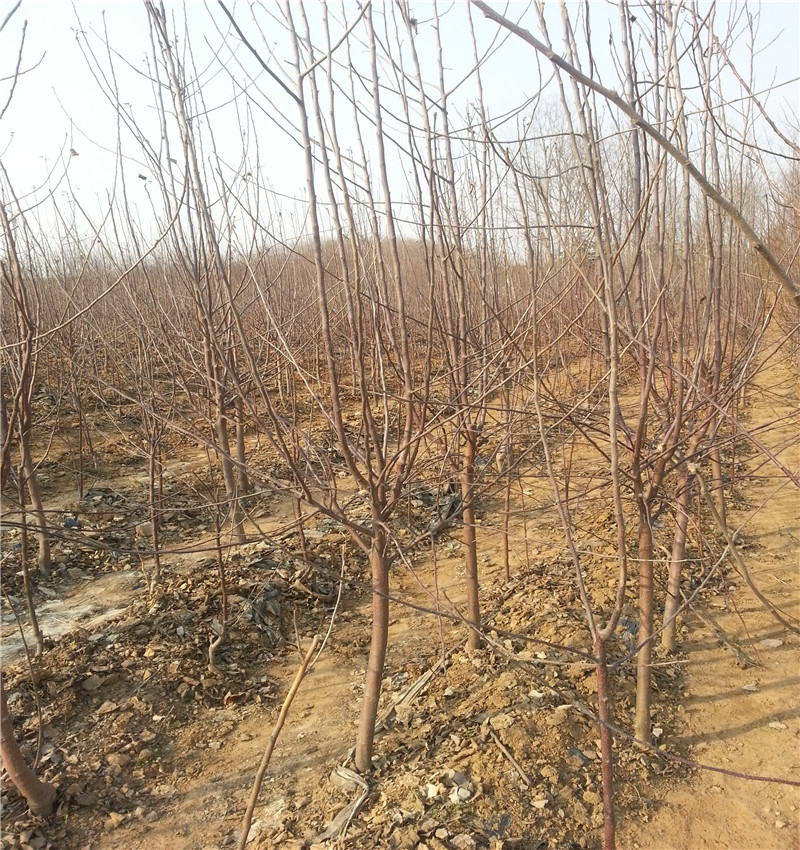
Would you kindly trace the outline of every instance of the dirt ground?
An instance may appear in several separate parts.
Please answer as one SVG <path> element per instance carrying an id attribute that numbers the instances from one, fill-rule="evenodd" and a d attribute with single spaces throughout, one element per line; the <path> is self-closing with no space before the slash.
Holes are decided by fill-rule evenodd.
<path id="1" fill-rule="evenodd" d="M 265 777 L 248 848 L 319 846 L 414 848 L 596 848 L 601 846 L 599 734 L 591 716 L 596 698 L 592 665 L 564 648 L 589 652 L 588 637 L 576 601 L 572 572 L 552 508 L 535 486 L 526 492 L 537 521 L 512 530 L 511 579 L 503 581 L 497 500 L 482 506 L 479 544 L 489 642 L 479 653 L 466 654 L 462 627 L 434 616 L 438 603 L 463 601 L 463 567 L 457 529 L 438 541 L 436 568 L 425 550 L 394 570 L 392 619 L 374 774 L 366 801 L 338 845 L 324 837 L 326 828 L 358 793 L 335 768 L 351 761 L 368 647 L 370 612 L 365 559 L 336 524 L 317 518 L 308 524 L 312 571 L 300 559 L 297 536 L 279 534 L 292 520 L 291 505 L 267 493 L 253 495 L 248 511 L 265 538 L 234 549 L 225 562 L 230 605 L 229 636 L 210 669 L 207 648 L 222 609 L 209 518 L 195 511 L 186 484 L 201 466 L 191 456 L 171 467 L 168 484 L 173 512 L 165 527 L 165 576 L 159 596 L 151 600 L 143 580 L 134 527 L 143 519 L 144 479 L 122 445 L 108 441 L 92 488 L 77 502 L 73 475 L 56 456 L 43 470 L 48 507 L 83 522 L 53 547 L 58 569 L 36 588 L 47 649 L 34 666 L 42 709 L 43 741 L 40 771 L 59 788 L 58 812 L 46 823 L 30 816 L 14 790 L 3 784 L 3 848 L 198 850 L 235 846 L 256 767 L 304 650 L 314 634 L 331 634 L 295 700 Z M 681 620 L 681 654 L 671 659 L 656 653 L 654 721 L 662 750 L 727 772 L 702 771 L 639 749 L 621 737 L 615 741 L 619 847 L 780 849 L 800 847 L 799 788 L 731 775 L 800 779 L 800 638 L 776 623 L 726 562 L 725 577 L 712 581 L 702 606 Z M 753 458 L 728 519 L 756 585 L 790 617 L 800 618 L 799 490 Z M 776 363 L 750 391 L 747 418 L 793 472 L 800 468 L 797 377 L 791 364 Z M 17 733 L 27 754 L 35 753 L 38 724 L 34 691 L 12 614 L 3 600 L 3 671 Z M 613 559 L 604 554 L 609 516 L 587 510 L 580 523 L 593 598 L 602 598 L 616 575 Z M 624 729 L 631 729 L 635 668 L 626 662 L 613 681 L 613 716 Z M 19 578 L 13 575 L 15 531 L 3 534 L 8 590 L 22 608 Z M 81 534 L 103 545 L 92 553 L 81 541 Z M 633 582 L 628 615 L 635 617 Z"/>
<path id="2" fill-rule="evenodd" d="M 800 780 L 800 639 L 774 620 L 738 577 L 731 574 L 730 591 L 711 601 L 705 612 L 723 633 L 757 662 L 758 666 L 743 668 L 721 644 L 711 621 L 688 621 L 691 629 L 686 647 L 684 711 L 680 736 L 696 761 L 744 774 Z M 695 771 L 690 779 L 658 788 L 654 814 L 646 824 L 627 819 L 620 844 L 645 848 L 726 848 L 776 850 L 800 847 L 800 791 L 797 787 L 743 779 L 720 773 Z M 742 551 L 755 584 L 771 600 L 796 621 L 800 616 L 800 491 L 773 467 L 753 468 L 743 492 L 747 505 L 730 511 L 729 528 L 741 528 Z M 778 364 L 751 387 L 748 418 L 750 426 L 769 426 L 762 438 L 795 475 L 799 471 L 797 374 L 790 364 Z"/>

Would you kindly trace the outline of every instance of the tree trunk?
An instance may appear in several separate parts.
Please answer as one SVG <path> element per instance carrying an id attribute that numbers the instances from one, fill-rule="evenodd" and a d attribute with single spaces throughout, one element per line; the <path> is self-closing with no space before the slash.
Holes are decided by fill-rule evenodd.
<path id="1" fill-rule="evenodd" d="M 637 639 L 641 647 L 638 652 L 637 663 L 636 710 L 635 725 L 635 737 L 640 740 L 649 743 L 651 731 L 650 713 L 652 672 L 651 667 L 653 620 L 653 548 L 652 531 L 646 511 L 640 514 L 638 555 L 639 559 L 639 626 Z"/>
<path id="2" fill-rule="evenodd" d="M 615 850 L 615 823 L 613 777 L 613 744 L 610 726 L 611 718 L 609 705 L 610 699 L 608 681 L 608 673 L 604 640 L 598 635 L 595 640 L 594 648 L 597 661 L 596 669 L 598 700 L 598 714 L 600 719 L 601 759 L 601 766 L 603 797 L 604 850 Z"/>
<path id="3" fill-rule="evenodd" d="M 241 495 L 238 489 L 236 471 L 231 460 L 230 445 L 228 435 L 228 420 L 221 405 L 221 400 L 217 400 L 217 416 L 215 427 L 218 451 L 230 514 L 231 529 L 234 543 L 239 544 L 245 543 L 247 539 L 243 526 L 244 518 L 240 502 Z"/>
<path id="4" fill-rule="evenodd" d="M 41 781 L 27 765 L 14 736 L 12 723 L 1 676 L 0 677 L 0 758 L 9 778 L 21 795 L 25 797 L 32 812 L 43 817 L 49 817 L 52 812 L 56 794 L 55 788 L 49 783 Z"/>
<path id="5" fill-rule="evenodd" d="M 36 650 L 35 657 L 41 657 L 43 650 L 43 636 L 38 621 L 33 595 L 33 590 L 30 576 L 28 550 L 28 535 L 26 501 L 23 471 L 19 469 L 17 478 L 18 484 L 18 493 L 20 508 L 20 516 L 21 548 L 20 552 L 27 611 L 31 628 L 33 632 Z"/>
<path id="6" fill-rule="evenodd" d="M 676 507 L 677 515 L 668 570 L 668 581 L 661 644 L 668 653 L 675 653 L 677 646 L 677 623 L 676 612 L 680 606 L 680 585 L 687 535 L 689 506 L 691 494 L 688 471 L 684 462 L 680 469 Z"/>
<path id="7" fill-rule="evenodd" d="M 476 451 L 477 435 L 474 425 L 469 425 L 467 431 L 466 462 L 461 477 L 463 516 L 463 542 L 465 550 L 465 561 L 467 604 L 467 620 L 469 624 L 468 641 L 468 651 L 480 649 L 482 643 L 480 632 L 479 580 L 478 575 L 475 515 L 473 498 L 474 480 L 474 463 Z"/>
<path id="8" fill-rule="evenodd" d="M 372 597 L 373 617 L 370 650 L 358 731 L 355 760 L 357 769 L 363 773 L 371 772 L 374 736 L 388 639 L 389 605 L 388 597 L 389 587 L 385 532 L 375 521 L 375 535 L 372 541 L 370 557 L 372 573 Z"/>
<path id="9" fill-rule="evenodd" d="M 21 472 L 24 476 L 31 504 L 31 510 L 37 530 L 38 556 L 37 560 L 39 573 L 44 577 L 49 577 L 51 570 L 51 551 L 46 516 L 43 505 L 34 466 L 31 455 L 28 433 L 21 420 L 20 425 L 20 436 Z M 20 417 L 23 421 L 28 417 Z"/>
<path id="10" fill-rule="evenodd" d="M 237 475 L 239 495 L 242 497 L 249 493 L 251 488 L 249 477 L 246 471 L 247 460 L 245 438 L 245 416 L 243 399 L 241 394 L 237 393 L 235 400 L 236 420 L 236 443 Z"/>

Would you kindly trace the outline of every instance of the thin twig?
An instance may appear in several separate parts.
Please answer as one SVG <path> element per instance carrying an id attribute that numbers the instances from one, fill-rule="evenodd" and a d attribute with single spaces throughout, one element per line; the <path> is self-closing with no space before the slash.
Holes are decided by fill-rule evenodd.
<path id="1" fill-rule="evenodd" d="M 325 636 L 321 644 L 318 652 L 310 666 L 311 669 L 316 664 L 324 649 L 332 631 L 341 598 L 344 580 L 345 564 L 345 546 L 343 543 L 342 548 L 342 562 L 339 586 L 336 602 L 330 620 L 329 626 Z"/>
<path id="2" fill-rule="evenodd" d="M 261 760 L 255 779 L 247 809 L 243 820 L 241 834 L 236 850 L 244 850 L 250 829 L 253 814 L 265 773 L 278 738 L 286 719 L 289 709 L 294 698 L 304 677 L 312 657 L 320 641 L 319 635 L 315 635 L 282 706 L 280 713 Z"/>
<path id="3" fill-rule="evenodd" d="M 529 777 L 510 752 L 503 744 L 493 730 L 489 727 L 489 733 L 501 752 L 515 769 L 524 783 L 528 788 L 532 788 L 533 784 Z"/>
<path id="4" fill-rule="evenodd" d="M 787 615 L 764 595 L 756 586 L 744 561 L 735 544 L 734 537 L 731 533 L 724 518 L 720 515 L 712 498 L 706 481 L 700 470 L 693 464 L 690 469 L 696 476 L 701 486 L 701 491 L 705 501 L 718 527 L 722 533 L 727 543 L 737 571 L 745 581 L 753 593 L 778 622 L 795 634 L 800 634 L 800 628 L 786 620 Z"/>

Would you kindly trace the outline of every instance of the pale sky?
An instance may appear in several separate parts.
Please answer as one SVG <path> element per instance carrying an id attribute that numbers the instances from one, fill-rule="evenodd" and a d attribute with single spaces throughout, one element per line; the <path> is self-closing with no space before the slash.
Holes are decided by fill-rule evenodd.
<path id="1" fill-rule="evenodd" d="M 106 72 L 113 63 L 121 102 L 157 147 L 159 134 L 151 86 L 147 78 L 146 56 L 151 53 L 147 16 L 140 2 L 52 2 L 25 0 L 0 37 L 0 109 L 5 102 L 16 61 L 23 22 L 28 20 L 21 70 L 13 100 L 0 123 L 0 158 L 17 195 L 25 196 L 48 185 L 73 194 L 90 216 L 101 216 L 117 172 L 117 110 L 101 92 L 75 36 L 80 24 Z M 249 69 L 256 69 L 240 44 L 231 37 L 220 53 L 228 71 L 212 58 L 209 45 L 218 47 L 227 26 L 216 4 L 193 0 L 187 4 L 167 3 L 167 11 L 186 21 L 215 138 L 221 157 L 231 168 L 226 180 L 253 166 L 244 161 L 241 127 L 231 103 L 237 87 L 247 83 L 244 71 L 229 57 L 234 49 Z M 771 114 L 785 129 L 798 123 L 798 84 L 790 82 L 800 74 L 800 2 L 788 0 L 749 5 L 761 13 L 755 72 L 758 86 L 784 84 L 766 98 Z M 537 91 L 540 61 L 533 50 L 516 38 L 503 34 L 505 41 L 485 65 L 484 101 L 495 118 L 523 103 Z M 280 115 L 254 115 L 263 181 L 285 195 L 302 195 L 304 181 L 298 146 L 285 131 L 288 122 Z M 472 64 L 472 48 L 465 3 L 440 4 L 449 86 Z M 613 28 L 618 13 L 614 4 L 599 2 L 591 4 L 593 49 L 602 81 L 617 85 L 608 53 L 609 27 Z M 150 166 L 122 128 L 123 170 L 133 203 L 148 207 L 147 189 Z M 416 43 L 423 61 L 435 57 L 429 4 L 412 1 L 411 10 L 420 23 Z M 256 72 L 257 84 L 293 122 L 297 111 L 275 84 Z M 481 49 L 497 36 L 497 26 L 474 11 L 473 15 Z M 245 33 L 259 43 L 246 3 L 228 3 Z M 280 58 L 289 56 L 278 22 L 266 33 Z M 453 105 L 463 114 L 474 90 L 465 88 L 453 95 Z M 550 4 L 546 10 L 553 23 L 552 34 L 559 32 L 557 4 Z M 512 3 L 507 14 L 513 18 L 523 14 L 525 5 Z M 732 7 L 720 2 L 716 17 L 723 22 Z M 14 3 L 2 0 L 0 17 L 7 15 Z M 103 32 L 107 32 L 111 55 L 104 55 Z M 329 5 L 331 17 L 339 17 L 339 2 Z M 308 3 L 309 17 L 319 14 L 315 3 Z M 254 156 L 253 139 L 249 137 L 247 157 Z M 356 8 L 350 3 L 347 15 L 352 19 Z M 541 68 L 547 77 L 551 69 L 545 61 Z M 526 23 L 537 34 L 533 16 Z M 365 47 L 357 61 L 365 61 Z M 70 158 L 71 147 L 80 155 Z"/>

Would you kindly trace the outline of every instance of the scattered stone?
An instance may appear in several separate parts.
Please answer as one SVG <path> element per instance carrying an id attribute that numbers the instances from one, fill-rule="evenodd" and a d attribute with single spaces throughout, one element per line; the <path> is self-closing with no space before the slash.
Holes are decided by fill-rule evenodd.
<path id="1" fill-rule="evenodd" d="M 255 820 L 251 825 L 247 836 L 246 843 L 250 843 L 260 836 L 262 832 L 264 827 L 264 823 L 260 820 Z"/>
<path id="2" fill-rule="evenodd" d="M 104 679 L 97 674 L 93 674 L 82 682 L 81 687 L 88 692 L 93 692 L 102 686 Z"/>
<path id="3" fill-rule="evenodd" d="M 106 830 L 112 830 L 117 828 L 125 819 L 125 815 L 115 812 L 110 812 L 104 826 Z"/>
<path id="4" fill-rule="evenodd" d="M 515 721 L 513 715 L 502 713 L 490 718 L 489 722 L 490 726 L 496 731 L 500 731 L 511 727 Z"/>
<path id="5" fill-rule="evenodd" d="M 429 817 L 425 817 L 419 825 L 418 829 L 419 833 L 423 835 L 427 835 L 431 833 L 436 829 L 438 825 L 436 821 Z"/>
<path id="6" fill-rule="evenodd" d="M 766 638 L 760 641 L 761 646 L 768 648 L 777 648 L 783 645 L 783 640 L 775 638 Z"/>
<path id="7" fill-rule="evenodd" d="M 284 797 L 280 797 L 266 805 L 262 813 L 261 818 L 265 824 L 269 826 L 273 831 L 283 827 L 284 813 L 286 809 L 286 801 Z"/>
<path id="8" fill-rule="evenodd" d="M 411 826 L 407 826 L 398 829 L 393 832 L 388 843 L 393 850 L 415 850 L 419 842 L 419 833 Z"/>
<path id="9" fill-rule="evenodd" d="M 424 798 L 430 800 L 435 799 L 440 793 L 440 786 L 436 784 L 430 783 L 426 783 L 421 790 Z"/>
<path id="10" fill-rule="evenodd" d="M 787 728 L 786 724 L 778 721 L 773 721 L 768 724 L 769 727 L 776 730 L 786 730 Z"/>
<path id="11" fill-rule="evenodd" d="M 450 841 L 451 846 L 456 850 L 476 850 L 477 845 L 474 839 L 469 835 L 465 833 L 461 833 L 454 836 Z"/>

